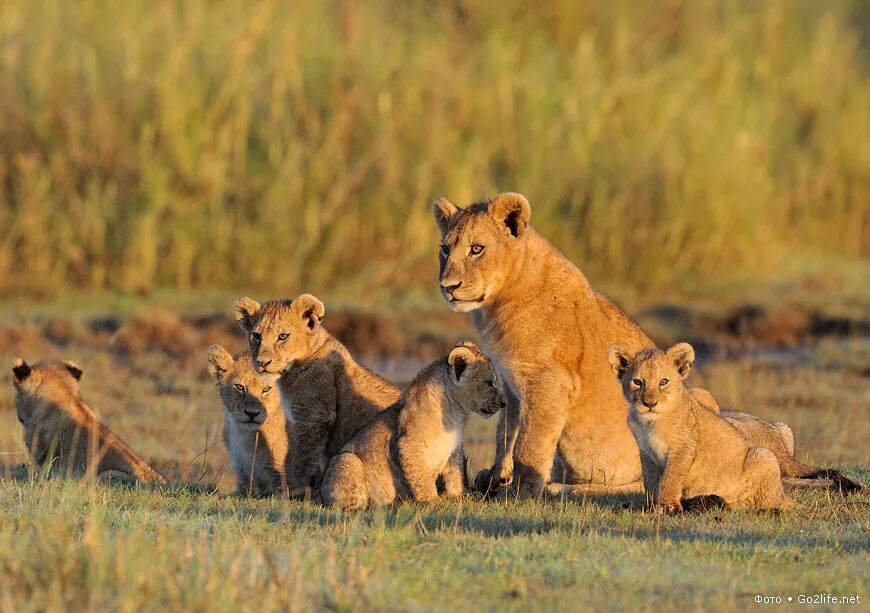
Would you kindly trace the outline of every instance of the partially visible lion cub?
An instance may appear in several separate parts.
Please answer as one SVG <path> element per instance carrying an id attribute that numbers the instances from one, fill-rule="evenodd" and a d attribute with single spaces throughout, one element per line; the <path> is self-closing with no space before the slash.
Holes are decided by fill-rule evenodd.
<path id="1" fill-rule="evenodd" d="M 294 299 L 274 300 L 261 305 L 247 296 L 236 302 L 236 318 L 248 336 L 255 370 L 265 381 L 276 381 L 284 411 L 292 426 L 287 479 L 291 497 L 297 497 L 319 491 L 322 474 L 329 458 L 338 453 L 357 431 L 375 415 L 395 402 L 401 396 L 398 388 L 360 365 L 353 359 L 347 349 L 321 325 L 325 310 L 324 304 L 311 294 L 304 294 Z"/>
<path id="2" fill-rule="evenodd" d="M 769 449 L 754 446 L 730 424 L 700 403 L 684 383 L 694 360 L 694 350 L 688 343 L 678 343 L 665 352 L 655 349 L 644 349 L 633 355 L 621 346 L 612 346 L 608 353 L 609 362 L 622 384 L 625 396 L 630 404 L 628 422 L 640 449 L 644 486 L 656 509 L 666 511 L 682 511 L 681 500 L 709 496 L 718 496 L 731 508 L 775 509 L 793 506 L 792 501 L 785 495 L 780 477 L 780 468 L 775 456 Z"/>
<path id="3" fill-rule="evenodd" d="M 324 476 L 322 497 L 325 504 L 333 504 L 347 510 L 363 509 L 370 505 L 386 505 L 398 500 L 412 499 L 419 502 L 430 502 L 438 497 L 437 480 L 442 477 L 445 497 L 459 497 L 464 493 L 466 482 L 463 442 L 465 426 L 471 411 L 490 417 L 506 405 L 502 384 L 489 358 L 471 341 L 463 341 L 443 357 L 422 370 L 405 391 L 398 402 L 380 414 L 353 438 L 330 462 Z"/>
<path id="4" fill-rule="evenodd" d="M 236 495 L 286 495 L 286 463 L 288 452 L 288 424 L 280 404 L 278 392 L 272 389 L 272 385 L 260 379 L 254 370 L 249 353 L 243 353 L 234 357 L 220 345 L 212 345 L 208 352 L 208 368 L 217 385 L 219 396 L 225 410 L 225 421 L 223 431 L 223 440 L 232 463 L 236 477 Z"/>
<path id="5" fill-rule="evenodd" d="M 41 466 L 49 465 L 53 471 L 65 475 L 104 478 L 118 477 L 149 483 L 165 483 L 165 479 L 142 459 L 121 439 L 99 421 L 91 409 L 81 398 L 79 384 L 83 371 L 77 363 L 70 360 L 30 365 L 18 357 L 13 364 L 13 378 L 17 416 L 24 429 L 25 442 L 36 463 Z"/>

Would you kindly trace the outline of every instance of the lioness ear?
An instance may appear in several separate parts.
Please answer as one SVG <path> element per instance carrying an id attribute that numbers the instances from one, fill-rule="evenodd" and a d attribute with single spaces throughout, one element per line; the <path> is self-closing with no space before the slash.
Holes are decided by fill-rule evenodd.
<path id="1" fill-rule="evenodd" d="M 458 383 L 463 375 L 467 370 L 468 365 L 477 358 L 472 350 L 464 346 L 456 346 L 450 353 L 448 357 L 448 363 L 450 366 L 454 381 Z"/>
<path id="2" fill-rule="evenodd" d="M 611 345 L 608 350 L 608 360 L 615 375 L 619 380 L 624 375 L 633 364 L 633 358 L 629 352 L 621 345 Z"/>
<path id="3" fill-rule="evenodd" d="M 63 360 L 61 363 L 66 370 L 78 381 L 82 378 L 83 371 L 82 367 L 76 362 L 72 360 Z"/>
<path id="4" fill-rule="evenodd" d="M 511 192 L 498 194 L 489 206 L 489 211 L 495 220 L 505 225 L 514 237 L 519 237 L 525 232 L 529 225 L 531 214 L 531 207 L 527 199 L 523 195 Z"/>
<path id="5" fill-rule="evenodd" d="M 686 378 L 690 372 L 694 361 L 695 355 L 694 350 L 689 343 L 681 342 L 668 349 L 667 356 L 672 360 L 682 379 Z"/>
<path id="6" fill-rule="evenodd" d="M 208 351 L 208 369 L 210 374 L 217 383 L 221 383 L 226 372 L 231 368 L 235 361 L 232 355 L 220 345 L 212 344 Z"/>
<path id="7" fill-rule="evenodd" d="M 31 367 L 22 359 L 19 357 L 14 360 L 12 369 L 15 382 L 20 383 L 29 377 L 32 371 Z"/>
<path id="8" fill-rule="evenodd" d="M 449 228 L 449 220 L 454 216 L 460 212 L 460 209 L 445 198 L 441 197 L 436 197 L 433 203 L 433 214 L 442 236 L 446 234 Z"/>
<path id="9" fill-rule="evenodd" d="M 241 297 L 236 302 L 234 306 L 235 310 L 235 319 L 239 322 L 240 326 L 246 333 L 250 333 L 253 328 L 253 321 L 254 317 L 261 307 L 260 303 L 249 297 Z"/>
<path id="10" fill-rule="evenodd" d="M 301 316 L 307 322 L 308 328 L 312 330 L 320 324 L 325 313 L 325 306 L 323 302 L 316 297 L 310 294 L 304 294 L 297 297 L 292 303 L 293 310 Z"/>

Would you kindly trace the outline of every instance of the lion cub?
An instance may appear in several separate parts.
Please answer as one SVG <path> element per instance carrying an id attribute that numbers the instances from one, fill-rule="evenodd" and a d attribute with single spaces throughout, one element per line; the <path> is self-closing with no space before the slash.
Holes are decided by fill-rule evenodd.
<path id="1" fill-rule="evenodd" d="M 165 483 L 164 477 L 145 462 L 121 439 L 99 421 L 92 410 L 81 398 L 79 384 L 83 371 L 77 363 L 70 360 L 30 365 L 18 357 L 13 364 L 13 379 L 17 416 L 23 427 L 25 443 L 38 466 L 50 466 L 53 471 L 72 476 L 96 477 L 102 479 L 118 477 L 150 483 Z"/>
<path id="2" fill-rule="evenodd" d="M 358 364 L 343 345 L 320 325 L 325 312 L 324 304 L 311 294 L 304 294 L 294 299 L 273 300 L 262 305 L 247 297 L 239 299 L 236 304 L 236 318 L 248 336 L 255 370 L 264 381 L 275 381 L 286 417 L 292 423 L 287 478 L 290 495 L 296 497 L 319 491 L 321 476 L 329 458 L 338 453 L 357 431 L 376 414 L 393 404 L 401 396 L 398 388 Z"/>
<path id="3" fill-rule="evenodd" d="M 225 410 L 223 439 L 236 475 L 236 494 L 240 496 L 247 495 L 277 495 L 286 494 L 286 463 L 288 452 L 288 425 L 277 393 L 270 384 L 261 380 L 255 372 L 249 354 L 244 352 L 234 357 L 220 345 L 212 345 L 208 351 L 208 369 L 218 388 L 218 394 Z"/>
<path id="4" fill-rule="evenodd" d="M 609 362 L 622 384 L 624 394 L 630 404 L 628 422 L 640 449 L 644 486 L 657 510 L 682 511 L 681 500 L 711 495 L 721 497 L 728 506 L 737 509 L 746 508 L 769 509 L 790 507 L 793 503 L 784 493 L 776 456 L 768 449 L 754 446 L 730 424 L 700 403 L 684 383 L 694 360 L 694 350 L 688 343 L 678 343 L 665 352 L 655 349 L 644 349 L 633 356 L 621 346 L 612 346 L 608 353 Z"/>
<path id="5" fill-rule="evenodd" d="M 506 404 L 502 385 L 489 358 L 471 341 L 462 341 L 448 354 L 422 370 L 407 388 L 398 402 L 377 416 L 362 430 L 331 460 L 324 474 L 322 497 L 325 504 L 333 504 L 347 510 L 362 509 L 370 505 L 382 505 L 405 499 L 428 503 L 438 497 L 437 480 L 442 478 L 445 497 L 459 497 L 464 493 L 466 485 L 463 439 L 466 422 L 472 411 L 488 417 L 494 414 Z"/>

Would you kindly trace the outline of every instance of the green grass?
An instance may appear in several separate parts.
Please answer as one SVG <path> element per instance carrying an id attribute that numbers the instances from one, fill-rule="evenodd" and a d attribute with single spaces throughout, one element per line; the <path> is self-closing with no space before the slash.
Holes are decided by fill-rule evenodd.
<path id="1" fill-rule="evenodd" d="M 868 255 L 870 151 L 866 144 L 870 90 L 862 3 L 803 0 L 760 2 L 521 2 L 428 3 L 414 2 L 349 3 L 193 0 L 189 2 L 6 0 L 0 6 L 0 290 L 7 294 L 51 292 L 61 288 L 137 290 L 239 287 L 295 292 L 346 285 L 358 297 L 386 286 L 400 293 L 432 282 L 437 236 L 428 205 L 436 194 L 463 204 L 511 188 L 531 197 L 534 224 L 593 277 L 643 293 L 654 287 L 691 285 L 714 274 L 783 273 L 797 262 L 864 258 Z"/>

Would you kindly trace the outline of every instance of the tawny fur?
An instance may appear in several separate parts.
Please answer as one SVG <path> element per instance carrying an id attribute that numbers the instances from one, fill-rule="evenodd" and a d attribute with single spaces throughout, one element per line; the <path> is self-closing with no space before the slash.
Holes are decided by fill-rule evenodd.
<path id="1" fill-rule="evenodd" d="M 79 383 L 83 372 L 81 367 L 73 361 L 49 362 L 30 365 L 19 358 L 13 362 L 13 379 L 17 416 L 24 429 L 25 442 L 35 462 L 41 467 L 50 466 L 53 472 L 62 475 L 90 478 L 113 478 L 119 476 L 146 483 L 165 483 L 165 479 L 142 459 L 120 438 L 98 420 L 93 411 L 81 398 Z"/>
<path id="2" fill-rule="evenodd" d="M 321 325 L 325 310 L 323 303 L 311 294 L 304 294 L 293 300 L 287 299 L 271 301 L 261 305 L 247 296 L 236 302 L 236 318 L 248 336 L 255 370 L 265 381 L 276 381 L 285 415 L 291 424 L 291 431 L 287 481 L 291 496 L 296 497 L 319 491 L 322 474 L 330 457 L 338 453 L 357 431 L 374 416 L 394 403 L 401 396 L 398 388 L 357 363 L 344 346 Z"/>
<path id="3" fill-rule="evenodd" d="M 264 381 L 257 375 L 247 352 L 233 356 L 220 345 L 212 345 L 208 352 L 208 363 L 209 371 L 215 381 L 219 397 L 224 409 L 225 418 L 223 430 L 223 439 L 235 473 L 237 495 L 287 495 L 286 469 L 289 443 L 289 425 L 283 412 L 277 390 L 272 389 L 272 384 Z"/>
<path id="4" fill-rule="evenodd" d="M 784 492 L 777 459 L 769 449 L 752 445 L 735 427 L 703 405 L 684 383 L 694 360 L 694 350 L 686 343 L 679 343 L 665 352 L 655 349 L 645 349 L 633 354 L 619 345 L 609 348 L 608 359 L 622 386 L 624 395 L 630 404 L 628 422 L 640 450 L 645 488 L 656 510 L 681 511 L 683 500 L 717 495 L 731 508 L 778 509 L 794 505 Z"/>
<path id="5" fill-rule="evenodd" d="M 463 441 L 468 416 L 473 411 L 489 417 L 506 404 L 502 385 L 489 359 L 469 340 L 456 345 L 450 353 L 423 369 L 405 391 L 398 402 L 377 416 L 352 439 L 330 462 L 323 478 L 322 497 L 324 502 L 348 510 L 353 510 L 411 499 L 420 502 L 430 502 L 438 497 L 437 481 L 442 479 L 445 498 L 456 498 L 464 493 L 466 480 Z"/>

